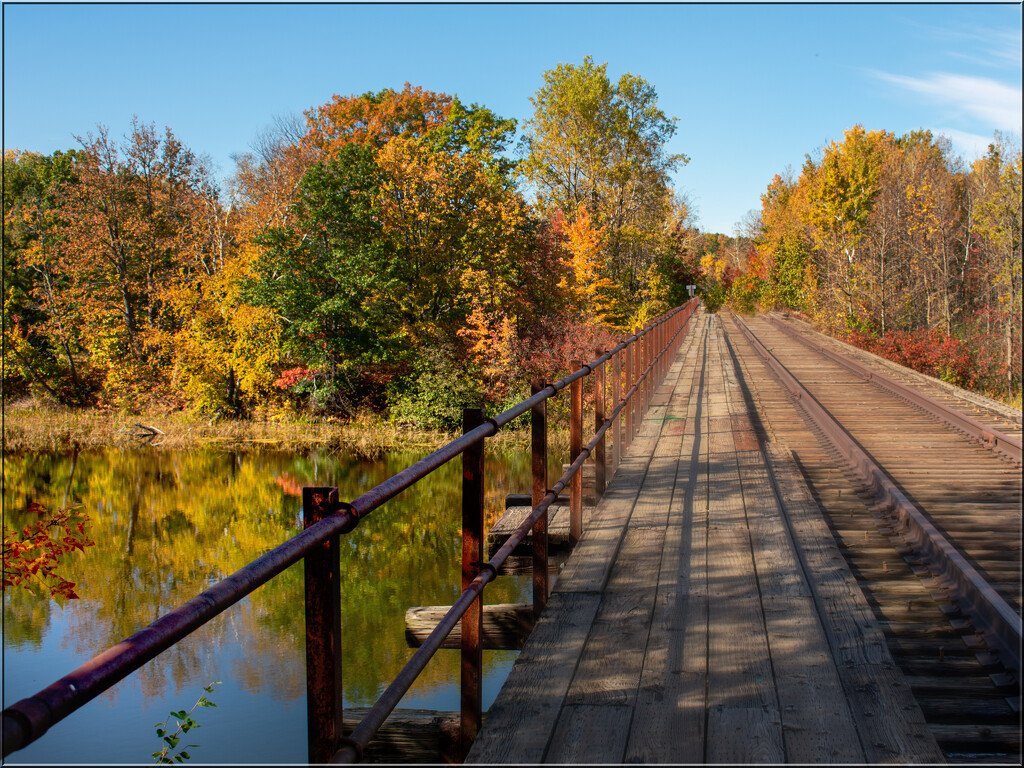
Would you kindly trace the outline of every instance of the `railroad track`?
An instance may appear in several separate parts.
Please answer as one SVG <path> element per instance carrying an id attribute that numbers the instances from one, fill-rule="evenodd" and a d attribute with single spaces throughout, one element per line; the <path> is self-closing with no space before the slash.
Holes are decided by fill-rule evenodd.
<path id="1" fill-rule="evenodd" d="M 1010 406 L 899 365 L 818 332 L 805 322 L 781 313 L 771 313 L 770 318 L 786 325 L 793 331 L 807 338 L 810 342 L 827 346 L 926 394 L 1019 441 L 1022 439 L 1022 412 Z"/>
<path id="2" fill-rule="evenodd" d="M 1020 762 L 1020 738 L 1021 484 L 1018 419 L 1015 460 L 1006 456 L 1014 450 L 1012 435 L 1001 442 L 968 436 L 839 364 L 781 327 L 780 321 L 759 318 L 741 320 L 724 314 L 723 326 L 751 411 L 759 416 L 761 438 L 784 444 L 791 451 L 886 634 L 894 658 L 901 667 L 945 755 L 950 762 Z M 1003 426 L 1012 431 L 1015 414 L 986 407 L 982 399 L 969 400 L 874 359 L 870 364 L 886 377 L 910 379 L 915 387 L 927 387 L 929 396 L 959 408 L 993 432 Z M 891 501 L 905 500 L 950 551 L 938 554 L 908 532 L 909 521 Z M 812 415 L 822 409 L 854 439 L 846 449 Z M 962 569 L 975 572 L 974 582 L 956 581 L 943 557 L 962 562 Z M 891 488 L 886 494 L 879 481 L 863 474 L 863 465 L 875 465 Z M 799 398 L 782 383 L 789 374 L 807 389 Z M 770 351 L 781 374 L 770 373 L 757 343 Z M 858 461 L 849 457 L 859 446 L 867 457 Z M 999 607 L 977 607 L 987 600 Z"/>

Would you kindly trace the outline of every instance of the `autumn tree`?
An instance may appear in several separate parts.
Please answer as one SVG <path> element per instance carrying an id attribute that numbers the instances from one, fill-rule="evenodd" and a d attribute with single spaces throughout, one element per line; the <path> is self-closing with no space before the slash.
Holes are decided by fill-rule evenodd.
<path id="1" fill-rule="evenodd" d="M 606 276 L 623 285 L 634 298 L 660 243 L 656 238 L 669 214 L 670 173 L 688 160 L 684 155 L 668 153 L 665 146 L 675 132 L 675 121 L 658 108 L 656 90 L 643 78 L 627 73 L 612 84 L 607 74 L 607 64 L 596 65 L 588 55 L 581 65 L 562 64 L 544 73 L 544 84 L 531 99 L 535 114 L 526 124 L 522 144 L 524 177 L 535 192 L 539 209 L 548 213 L 557 209 L 572 211 L 584 203 L 598 224 L 606 228 Z"/>
<path id="2" fill-rule="evenodd" d="M 810 235 L 802 220 L 802 211 L 806 201 L 803 192 L 787 173 L 787 178 L 776 175 L 762 196 L 761 231 L 756 240 L 756 247 L 762 259 L 767 282 L 761 304 L 767 308 L 783 307 L 800 310 L 808 310 L 813 284 Z"/>
<path id="3" fill-rule="evenodd" d="M 1016 146 L 1004 135 L 997 134 L 986 155 L 973 165 L 971 177 L 974 197 L 977 201 L 976 227 L 984 250 L 984 272 L 989 288 L 988 306 L 1002 328 L 1007 393 L 1020 388 L 1021 350 L 1021 286 L 1022 158 L 1019 140 Z"/>
<path id="4" fill-rule="evenodd" d="M 868 132 L 858 125 L 845 132 L 842 144 L 834 141 L 825 149 L 821 162 L 816 165 L 809 158 L 804 168 L 802 183 L 806 185 L 808 205 L 806 215 L 824 259 L 820 273 L 820 286 L 825 292 L 821 297 L 825 302 L 822 308 L 831 325 L 841 324 L 841 319 L 855 316 L 855 304 L 862 279 L 863 268 L 860 247 L 865 237 L 872 204 L 878 192 L 883 153 L 882 144 L 891 137 L 883 132 Z"/>
<path id="5" fill-rule="evenodd" d="M 4 155 L 3 297 L 4 363 L 4 386 L 7 393 L 11 384 L 28 383 L 64 404 L 79 404 L 84 401 L 88 387 L 81 367 L 82 344 L 81 325 L 76 305 L 66 298 L 69 278 L 59 244 L 61 216 L 58 197 L 63 187 L 76 182 L 77 153 L 57 151 L 51 156 L 9 151 Z"/>
<path id="6" fill-rule="evenodd" d="M 63 186 L 59 202 L 61 213 L 57 239 L 62 268 L 69 281 L 62 300 L 75 307 L 87 332 L 84 336 L 92 364 L 104 372 L 104 388 L 115 401 L 128 402 L 141 392 L 149 391 L 162 363 L 156 332 L 165 327 L 163 291 L 176 280 L 181 265 L 202 258 L 207 245 L 201 229 L 204 201 L 214 190 L 207 169 L 167 129 L 161 138 L 152 127 L 135 120 L 124 148 L 117 146 L 105 128 L 81 140 L 82 150 L 76 168 L 77 183 Z"/>
<path id="7" fill-rule="evenodd" d="M 512 163 L 502 156 L 516 126 L 480 105 L 465 106 L 455 97 L 405 85 L 404 90 L 340 97 L 307 112 L 307 130 L 296 148 L 309 164 L 296 190 L 296 203 L 280 218 L 285 226 L 271 226 L 257 237 L 258 301 L 278 312 L 291 362 L 310 366 L 338 387 L 339 372 L 350 378 L 342 388 L 351 396 L 360 391 L 381 395 L 382 387 L 369 388 L 370 380 L 402 381 L 425 356 L 423 349 L 448 350 L 436 358 L 441 366 L 465 366 L 466 356 L 457 352 L 468 340 L 459 334 L 471 317 L 487 327 L 512 327 L 521 308 L 519 286 L 528 227 L 527 210 L 515 186 Z M 315 330 L 304 327 L 302 319 L 333 324 Z M 317 351 L 305 343 L 315 337 Z M 359 221 L 358 229 L 342 230 Z M 292 270 L 302 281 L 287 277 Z"/>

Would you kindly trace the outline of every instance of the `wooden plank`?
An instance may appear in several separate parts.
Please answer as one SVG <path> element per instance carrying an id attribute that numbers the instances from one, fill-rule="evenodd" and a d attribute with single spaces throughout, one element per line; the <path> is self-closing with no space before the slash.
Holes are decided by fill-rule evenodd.
<path id="1" fill-rule="evenodd" d="M 705 691 L 707 676 L 707 630 L 708 598 L 706 572 L 707 498 L 707 479 L 700 466 L 706 466 L 706 443 L 691 433 L 682 445 L 676 491 L 665 536 L 658 591 L 635 709 L 624 761 L 632 763 L 704 763 L 705 709 Z M 690 399 L 701 396 L 696 381 Z"/>
<path id="2" fill-rule="evenodd" d="M 505 543 L 510 536 L 532 511 L 530 506 L 508 507 L 502 516 L 492 527 L 486 536 L 488 553 L 492 555 Z M 549 549 L 564 549 L 571 546 L 569 531 L 569 505 L 552 505 L 548 510 L 548 539 Z M 532 546 L 532 529 L 515 550 L 520 554 L 529 552 Z M 583 505 L 584 531 L 589 523 L 595 507 Z"/>
<path id="3" fill-rule="evenodd" d="M 502 763 L 525 764 L 542 762 L 575 668 L 575 660 L 579 657 L 600 601 L 600 596 L 595 594 L 565 592 L 552 594 L 544 613 L 525 645 L 496 699 L 488 711 L 485 725 L 466 757 L 466 764 L 491 764 Z"/>
<path id="4" fill-rule="evenodd" d="M 616 558 L 616 563 L 605 589 L 603 600 L 568 695 L 547 760 L 561 762 L 618 762 L 622 760 L 630 725 L 637 720 L 631 713 L 639 691 L 651 630 L 651 618 L 658 593 L 658 578 L 662 563 L 665 528 L 674 494 L 680 438 L 682 430 L 672 428 L 674 421 L 665 421 L 661 427 L 661 434 Z M 688 393 L 691 379 L 677 376 L 668 409 L 679 411 L 682 391 Z M 691 677 L 697 691 L 704 689 L 702 674 L 699 682 Z"/>
<path id="5" fill-rule="evenodd" d="M 708 731 L 705 755 L 706 762 L 751 762 L 754 756 L 774 762 L 784 760 L 782 729 L 760 599 L 731 428 L 730 404 L 722 388 L 723 416 L 716 416 L 713 395 L 709 406 L 710 436 L 707 563 L 709 600 L 708 635 Z M 724 357 L 720 340 L 709 349 L 709 367 L 718 384 L 724 384 Z"/>
<path id="6" fill-rule="evenodd" d="M 788 450 L 774 444 L 767 444 L 766 455 L 773 480 L 786 504 L 786 514 L 806 572 L 815 576 L 810 584 L 857 728 L 869 762 L 942 762 L 942 753 L 927 727 L 921 710 L 889 652 L 882 632 L 836 545 Z"/>
<path id="7" fill-rule="evenodd" d="M 560 764 L 579 763 L 584 764 L 615 763 L 620 761 L 615 757 L 623 753 L 628 735 L 629 724 L 632 714 L 632 708 L 628 706 L 601 706 L 574 705 L 563 708 L 545 761 Z"/>
<path id="8" fill-rule="evenodd" d="M 367 746 L 363 754 L 364 763 L 434 764 L 455 761 L 458 754 L 459 712 L 451 712 L 417 709 L 396 709 L 389 716 Z M 345 732 L 349 734 L 369 712 L 369 708 L 346 708 L 344 712 Z"/>
<path id="9" fill-rule="evenodd" d="M 649 633 L 664 538 L 664 528 L 639 527 L 627 529 L 611 576 L 567 696 L 566 704 L 619 704 L 632 706 L 639 681 Z"/>
<path id="10" fill-rule="evenodd" d="M 761 707 L 726 706 L 722 703 L 709 707 L 708 715 L 707 752 L 706 762 L 738 765 L 758 763 L 785 763 L 781 725 L 777 711 L 767 711 Z"/>
<path id="11" fill-rule="evenodd" d="M 657 445 L 656 434 L 636 437 L 588 524 L 570 559 L 566 564 L 553 590 L 600 591 L 608 580 L 627 523 L 630 519 L 640 491 L 646 481 L 653 453 Z"/>
<path id="12" fill-rule="evenodd" d="M 760 452 L 738 452 L 737 457 L 769 644 L 776 689 L 785 737 L 786 760 L 799 763 L 840 762 L 864 762 L 865 758 L 837 668 L 794 546 L 781 518 L 782 514 Z"/>
<path id="13" fill-rule="evenodd" d="M 520 650 L 534 626 L 533 604 L 495 604 L 483 606 L 483 624 L 481 644 L 484 649 Z M 408 647 L 420 647 L 450 609 L 450 606 L 421 606 L 408 608 L 405 615 L 405 633 Z M 461 619 L 446 638 L 441 648 L 461 648 Z"/>

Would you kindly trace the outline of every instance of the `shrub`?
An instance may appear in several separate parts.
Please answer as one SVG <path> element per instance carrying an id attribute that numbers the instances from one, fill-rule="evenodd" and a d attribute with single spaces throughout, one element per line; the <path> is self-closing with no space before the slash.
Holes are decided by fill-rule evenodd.
<path id="1" fill-rule="evenodd" d="M 476 378 L 446 355 L 427 351 L 415 365 L 414 370 L 391 394 L 389 416 L 392 421 L 432 430 L 461 431 L 464 407 L 481 407 L 484 399 Z"/>
<path id="2" fill-rule="evenodd" d="M 938 329 L 920 329 L 913 331 L 890 331 L 882 338 L 858 329 L 848 332 L 847 340 L 854 345 L 904 366 L 961 387 L 972 388 L 978 383 L 980 368 L 973 345 L 964 340 L 953 337 Z"/>

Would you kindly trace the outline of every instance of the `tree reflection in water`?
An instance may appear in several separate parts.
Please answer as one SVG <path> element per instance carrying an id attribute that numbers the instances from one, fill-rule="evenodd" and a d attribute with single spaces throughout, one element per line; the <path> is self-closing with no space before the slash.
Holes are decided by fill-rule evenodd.
<path id="1" fill-rule="evenodd" d="M 4 700 L 10 703 L 30 694 L 146 625 L 301 530 L 301 486 L 338 486 L 341 500 L 354 498 L 420 458 L 419 454 L 393 454 L 377 460 L 348 460 L 333 456 L 142 449 L 71 454 L 38 454 L 4 457 L 4 522 L 23 526 L 27 505 L 35 500 L 52 509 L 80 499 L 92 520 L 89 532 L 98 545 L 68 559 L 62 571 L 82 596 L 63 609 L 15 589 L 4 595 Z M 341 550 L 344 688 L 347 707 L 370 705 L 413 653 L 404 640 L 404 613 L 409 606 L 450 604 L 459 593 L 461 468 L 456 459 L 378 510 L 344 538 Z M 186 639 L 160 655 L 102 697 L 73 715 L 78 729 L 111 728 L 89 720 L 127 707 L 160 712 L 214 680 L 225 680 L 218 718 L 245 722 L 245 707 L 303 703 L 305 684 L 302 566 L 298 563 Z M 416 698 L 458 707 L 458 652 L 442 650 L 428 666 L 403 706 L 427 706 Z M 501 513 L 505 493 L 529 491 L 529 455 L 488 456 L 487 515 L 493 520 Z M 63 723 L 36 744 L 11 756 L 12 761 L 81 759 L 81 753 L 56 735 Z M 486 589 L 487 603 L 530 601 L 529 577 L 501 577 Z M 119 731 L 106 760 L 135 762 L 146 757 Z M 304 754 L 275 757 L 263 747 L 249 757 L 227 742 L 221 747 L 236 760 L 305 761 Z M 487 652 L 484 675 L 505 674 L 512 652 Z M 238 737 L 236 727 L 203 729 L 204 743 Z M 48 670 L 48 678 L 14 673 L 20 669 Z M 200 759 L 212 759 L 217 750 L 206 750 Z"/>

